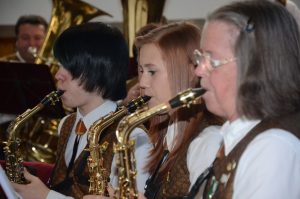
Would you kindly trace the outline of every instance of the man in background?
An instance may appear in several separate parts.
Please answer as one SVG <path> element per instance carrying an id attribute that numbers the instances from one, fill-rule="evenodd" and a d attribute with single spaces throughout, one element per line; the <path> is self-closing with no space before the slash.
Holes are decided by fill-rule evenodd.
<path id="1" fill-rule="evenodd" d="M 42 45 L 44 41 L 47 32 L 48 24 L 44 18 L 40 16 L 34 15 L 24 15 L 19 18 L 15 26 L 16 44 L 16 52 L 12 54 L 0 58 L 0 61 L 18 62 L 29 63 L 34 63 L 35 58 L 32 53 L 37 53 Z"/>

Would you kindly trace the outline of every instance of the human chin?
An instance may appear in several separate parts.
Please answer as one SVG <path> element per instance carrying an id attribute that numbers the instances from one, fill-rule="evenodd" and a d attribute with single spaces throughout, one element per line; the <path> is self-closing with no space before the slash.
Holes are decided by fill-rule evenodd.
<path id="1" fill-rule="evenodd" d="M 206 106 L 209 112 L 210 112 L 219 116 L 223 115 L 221 113 L 222 111 L 220 110 L 220 106 L 217 102 L 217 101 L 213 96 L 208 94 L 205 94 L 202 96 Z"/>

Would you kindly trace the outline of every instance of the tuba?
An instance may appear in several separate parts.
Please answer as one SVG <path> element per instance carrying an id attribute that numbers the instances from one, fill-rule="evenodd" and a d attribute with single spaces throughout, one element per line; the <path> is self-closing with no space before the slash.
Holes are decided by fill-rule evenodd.
<path id="1" fill-rule="evenodd" d="M 117 128 L 116 133 L 117 138 L 118 142 L 114 147 L 114 151 L 117 155 L 117 163 L 119 186 L 116 191 L 116 197 L 120 199 L 134 198 L 137 199 L 138 197 L 138 193 L 136 187 L 136 175 L 137 173 L 135 167 L 134 148 L 135 144 L 134 140 L 129 140 L 130 133 L 132 132 L 135 127 L 149 119 L 157 114 L 166 112 L 172 109 L 184 106 L 189 107 L 193 103 L 203 94 L 204 94 L 205 90 L 201 88 L 197 88 L 193 89 L 189 89 L 179 94 L 168 102 L 156 106 L 150 109 L 148 109 L 145 107 L 123 118 L 120 122 Z"/>
<path id="2" fill-rule="evenodd" d="M 23 174 L 23 170 L 24 168 L 22 163 L 23 161 L 22 154 L 19 147 L 20 145 L 20 139 L 16 138 L 21 126 L 30 118 L 35 114 L 46 106 L 50 104 L 51 105 L 55 105 L 55 103 L 59 101 L 59 97 L 63 94 L 63 91 L 54 91 L 49 94 L 37 105 L 34 108 L 26 110 L 25 112 L 20 115 L 13 121 L 10 124 L 7 131 L 9 136 L 8 140 L 5 144 L 4 150 L 6 162 L 6 171 L 9 181 L 20 184 L 26 184 L 27 182 Z"/>
<path id="3" fill-rule="evenodd" d="M 41 48 L 36 56 L 35 64 L 46 64 L 50 66 L 50 72 L 54 76 L 58 69 L 58 63 L 55 62 L 52 52 L 53 45 L 55 40 L 64 30 L 73 25 L 78 25 L 86 22 L 97 16 L 106 15 L 111 16 L 111 15 L 99 9 L 94 7 L 91 5 L 80 0 L 52 0 L 53 6 L 51 17 L 51 19 L 45 40 Z"/>
<path id="4" fill-rule="evenodd" d="M 165 2 L 165 0 L 121 0 L 122 5 L 123 9 L 123 30 L 125 37 L 127 40 L 129 48 L 130 56 L 131 57 L 133 56 L 133 52 L 132 50 L 133 44 L 135 37 L 135 33 L 142 27 L 148 23 L 153 22 L 160 22 L 161 20 Z"/>
<path id="5" fill-rule="evenodd" d="M 147 96 L 140 97 L 136 99 L 132 100 L 126 107 L 124 106 L 115 112 L 109 114 L 93 123 L 88 132 L 88 139 L 90 156 L 88 158 L 88 165 L 90 178 L 89 179 L 90 184 L 89 191 L 90 194 L 97 195 L 105 196 L 106 194 L 108 180 L 109 174 L 104 167 L 103 162 L 104 162 L 103 155 L 108 147 L 109 143 L 105 142 L 101 145 L 98 144 L 100 138 L 103 131 L 117 120 L 123 117 L 129 113 L 133 113 L 137 109 L 145 105 L 151 98 Z"/>

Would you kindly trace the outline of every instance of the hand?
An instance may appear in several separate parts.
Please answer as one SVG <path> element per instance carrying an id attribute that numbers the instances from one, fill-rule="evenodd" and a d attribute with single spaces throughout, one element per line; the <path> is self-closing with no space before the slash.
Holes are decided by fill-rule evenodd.
<path id="1" fill-rule="evenodd" d="M 147 199 L 144 195 L 144 194 L 139 192 L 138 195 L 138 199 Z"/>
<path id="2" fill-rule="evenodd" d="M 82 197 L 84 198 L 82 199 L 108 199 L 109 197 L 102 196 L 98 195 L 86 195 Z"/>
<path id="3" fill-rule="evenodd" d="M 135 84 L 135 85 L 130 88 L 125 99 L 123 101 L 123 105 L 127 105 L 130 101 L 140 96 L 141 94 L 140 87 L 138 83 Z"/>
<path id="4" fill-rule="evenodd" d="M 45 199 L 47 196 L 50 190 L 38 177 L 31 175 L 25 168 L 24 173 L 24 177 L 31 183 L 25 185 L 21 184 L 12 183 L 12 185 L 16 191 L 17 193 L 21 195 L 23 199 Z"/>

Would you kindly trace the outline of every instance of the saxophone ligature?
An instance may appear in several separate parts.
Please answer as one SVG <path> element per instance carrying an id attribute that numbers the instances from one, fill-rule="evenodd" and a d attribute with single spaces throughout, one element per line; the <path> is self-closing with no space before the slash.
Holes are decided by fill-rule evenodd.
<path id="1" fill-rule="evenodd" d="M 131 198 L 138 199 L 138 194 L 136 186 L 136 175 L 134 151 L 135 141 L 133 140 L 129 140 L 130 133 L 132 132 L 134 128 L 154 116 L 158 114 L 167 112 L 172 109 L 185 106 L 188 107 L 193 103 L 195 103 L 198 98 L 205 93 L 205 90 L 201 88 L 196 88 L 192 89 L 188 89 L 180 93 L 175 97 L 171 99 L 168 103 L 163 103 L 149 109 L 145 107 L 125 117 L 120 121 L 116 131 L 116 135 L 118 142 L 114 147 L 114 151 L 117 155 L 117 164 L 118 174 L 119 186 L 116 191 L 116 198 L 123 199 Z"/>
<path id="2" fill-rule="evenodd" d="M 105 168 L 103 164 L 104 160 L 103 156 L 109 144 L 110 143 L 106 142 L 99 144 L 99 140 L 103 131 L 112 124 L 129 113 L 132 113 L 146 104 L 150 100 L 150 96 L 141 96 L 128 103 L 127 107 L 123 106 L 116 111 L 112 112 L 93 123 L 88 132 L 88 140 L 89 146 L 88 150 L 90 154 L 88 158 L 88 165 L 90 178 L 89 179 L 90 184 L 89 189 L 89 193 L 95 195 L 107 196 L 107 192 L 108 178 L 109 174 Z"/>
<path id="3" fill-rule="evenodd" d="M 7 130 L 8 134 L 8 140 L 5 144 L 4 150 L 6 162 L 6 173 L 10 181 L 15 183 L 22 184 L 26 184 L 27 182 L 23 174 L 24 167 L 23 166 L 23 160 L 21 152 L 19 148 L 21 141 L 17 136 L 18 132 L 23 124 L 30 118 L 35 114 L 46 106 L 50 104 L 51 105 L 55 105 L 59 101 L 59 97 L 63 95 L 63 91 L 59 90 L 58 91 L 54 91 L 49 94 L 37 105 L 33 109 L 28 109 L 23 113 L 17 117 L 14 121 L 11 122 Z"/>

